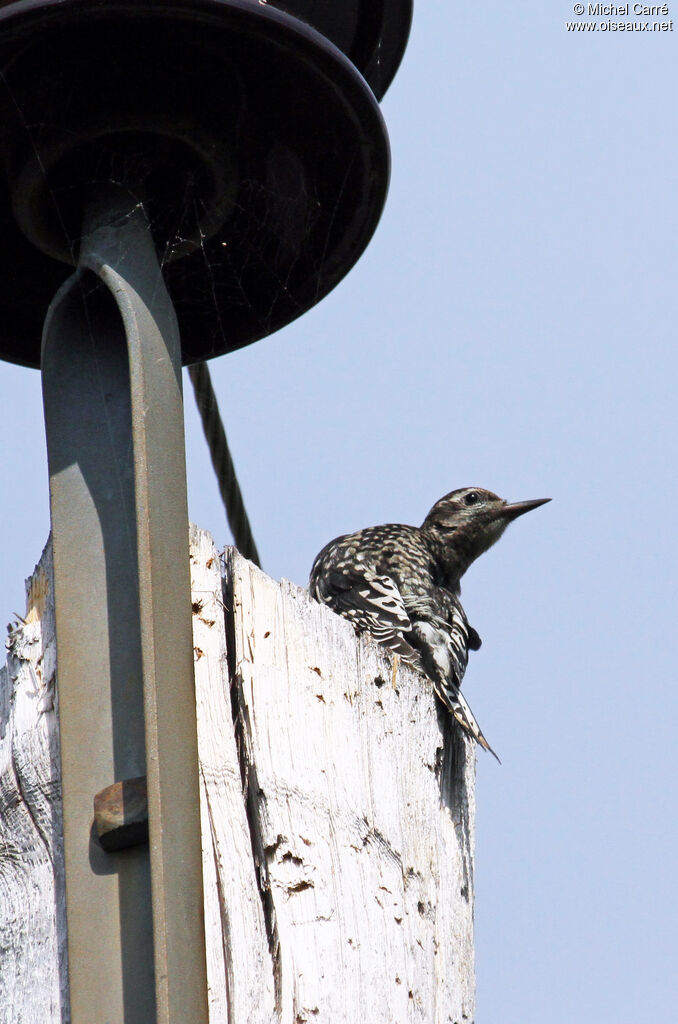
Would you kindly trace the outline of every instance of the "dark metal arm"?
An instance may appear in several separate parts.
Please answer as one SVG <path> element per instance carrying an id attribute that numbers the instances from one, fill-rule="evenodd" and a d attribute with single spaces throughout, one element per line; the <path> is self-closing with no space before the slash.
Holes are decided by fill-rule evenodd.
<path id="1" fill-rule="evenodd" d="M 46 317 L 42 357 L 53 533 L 71 1012 L 73 1024 L 149 1024 L 207 1024 L 207 1015 L 195 698 L 194 689 L 180 347 L 176 319 L 163 281 L 143 206 L 122 193 L 97 200 L 88 211 L 77 272 L 59 290 Z M 94 793 L 113 783 L 147 774 L 150 844 L 105 854 L 92 830 Z"/>

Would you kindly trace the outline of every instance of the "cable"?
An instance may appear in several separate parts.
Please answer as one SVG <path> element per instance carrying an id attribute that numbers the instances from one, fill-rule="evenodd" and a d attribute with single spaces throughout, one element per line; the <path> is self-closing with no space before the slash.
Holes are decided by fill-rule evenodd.
<path id="1" fill-rule="evenodd" d="M 188 373 L 192 383 L 198 409 L 229 526 L 236 546 L 242 555 L 260 567 L 261 563 L 251 530 L 227 441 L 209 371 L 205 362 L 189 365 Z"/>

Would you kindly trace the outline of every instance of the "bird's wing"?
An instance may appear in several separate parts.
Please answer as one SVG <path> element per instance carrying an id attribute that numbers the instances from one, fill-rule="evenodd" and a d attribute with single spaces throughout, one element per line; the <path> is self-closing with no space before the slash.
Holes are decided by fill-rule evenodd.
<path id="1" fill-rule="evenodd" d="M 420 607 L 410 601 L 411 607 L 409 612 L 399 588 L 392 578 L 356 561 L 332 565 L 332 555 L 337 545 L 334 541 L 322 551 L 314 563 L 310 579 L 310 591 L 313 597 L 349 620 L 358 632 L 368 632 L 380 643 L 429 676 L 439 697 L 467 734 L 499 760 L 485 738 L 459 687 L 468 662 L 468 647 L 480 640 L 474 630 L 469 645 L 469 628 L 463 609 L 456 596 L 446 611 L 446 619 L 432 614 L 429 607 Z"/>
<path id="2" fill-rule="evenodd" d="M 411 641 L 413 645 L 420 653 L 425 670 L 432 676 L 445 681 L 445 684 L 458 689 L 461 685 L 468 663 L 469 641 L 469 629 L 465 614 L 457 597 L 443 603 L 443 614 L 439 614 L 427 609 L 410 610 L 410 615 L 413 623 Z"/>
<path id="3" fill-rule="evenodd" d="M 419 656 L 403 635 L 411 630 L 411 622 L 398 587 L 389 576 L 378 574 L 366 566 L 356 564 L 329 569 L 321 574 L 311 574 L 311 593 L 318 599 L 349 620 L 357 631 L 370 633 L 377 641 L 396 653 L 405 661 L 419 666 Z"/>

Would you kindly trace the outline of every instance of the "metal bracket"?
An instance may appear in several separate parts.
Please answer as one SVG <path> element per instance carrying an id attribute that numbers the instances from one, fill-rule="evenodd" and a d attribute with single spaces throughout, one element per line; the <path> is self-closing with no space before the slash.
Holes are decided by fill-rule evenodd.
<path id="1" fill-rule="evenodd" d="M 208 1021 L 204 934 L 195 696 L 194 687 L 180 345 L 175 315 L 164 284 L 143 205 L 122 192 L 98 197 L 88 208 L 77 271 L 56 294 L 45 321 L 42 358 L 53 538 L 71 1015 L 72 1024 L 149 1024 L 202 1024 Z M 106 854 L 95 835 L 92 817 L 92 796 L 107 786 L 146 774 L 150 843 Z"/>
<path id="2" fill-rule="evenodd" d="M 110 852 L 148 842 L 148 809 L 146 776 L 136 778 L 114 783 L 95 795 L 94 800 L 94 820 L 97 836 L 103 849 Z"/>

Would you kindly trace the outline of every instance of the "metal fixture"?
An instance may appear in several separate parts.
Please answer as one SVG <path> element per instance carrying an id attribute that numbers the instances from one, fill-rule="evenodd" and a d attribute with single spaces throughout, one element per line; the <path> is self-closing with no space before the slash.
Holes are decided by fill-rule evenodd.
<path id="1" fill-rule="evenodd" d="M 84 194 L 100 179 L 128 183 L 148 212 L 167 288 L 178 316 L 184 364 L 229 352 L 267 335 L 295 319 L 327 294 L 357 261 L 378 223 L 388 185 L 389 159 L 387 136 L 375 97 L 351 62 L 320 33 L 283 11 L 247 0 L 106 0 L 21 0 L 0 8 L 0 148 L 10 186 L 0 196 L 0 279 L 11 284 L 0 295 L 0 357 L 30 366 L 39 366 L 42 325 L 50 300 L 76 263 Z"/>
<path id="2" fill-rule="evenodd" d="M 412 0 L 344 0 L 340 3 L 335 0 L 270 0 L 274 6 L 290 13 L 314 27 L 343 51 L 366 79 L 377 99 L 381 100 L 400 65 L 407 43 L 412 15 Z"/>

